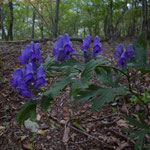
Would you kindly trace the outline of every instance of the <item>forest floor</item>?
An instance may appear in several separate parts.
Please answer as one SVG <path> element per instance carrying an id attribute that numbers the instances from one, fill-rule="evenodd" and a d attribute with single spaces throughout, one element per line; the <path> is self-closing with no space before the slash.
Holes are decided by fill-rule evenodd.
<path id="1" fill-rule="evenodd" d="M 120 128 L 128 126 L 125 120 L 121 117 L 120 113 L 126 114 L 130 114 L 134 113 L 134 111 L 139 109 L 140 104 L 136 104 L 129 103 L 129 96 L 124 97 L 117 101 L 107 104 L 99 110 L 93 113 L 90 112 L 91 103 L 85 103 L 67 104 L 70 98 L 68 91 L 62 91 L 60 95 L 53 101 L 51 106 L 47 113 L 38 110 L 37 120 L 38 128 L 34 133 L 29 129 L 27 129 L 24 125 L 21 129 L 16 122 L 16 117 L 17 111 L 21 110 L 21 105 L 30 99 L 19 96 L 17 92 L 10 84 L 10 80 L 14 69 L 20 66 L 18 61 L 18 57 L 20 54 L 20 50 L 29 42 L 8 43 L 0 42 L 0 150 L 68 150 L 126 150 L 133 150 L 134 140 L 133 141 L 129 139 L 127 133 L 123 132 Z M 114 61 L 113 52 L 116 46 L 121 42 L 125 44 L 125 46 L 133 41 L 132 39 L 121 41 L 116 41 L 115 43 L 107 42 L 102 43 L 103 53 L 104 56 Z M 42 42 L 41 45 L 42 53 L 42 57 L 45 58 L 51 53 L 52 47 L 52 42 Z M 74 42 L 75 49 L 79 49 L 81 42 Z M 75 128 L 78 124 L 79 128 Z"/>

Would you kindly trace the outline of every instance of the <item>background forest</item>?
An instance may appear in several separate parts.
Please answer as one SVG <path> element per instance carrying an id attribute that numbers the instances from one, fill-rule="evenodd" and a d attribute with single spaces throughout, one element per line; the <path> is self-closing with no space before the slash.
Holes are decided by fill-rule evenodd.
<path id="1" fill-rule="evenodd" d="M 51 37 L 56 37 L 61 34 L 68 33 L 72 37 L 83 37 L 88 34 L 93 35 L 91 36 L 99 35 L 103 38 L 117 37 L 118 38 L 122 37 L 137 36 L 143 31 L 147 33 L 147 38 L 150 31 L 150 0 L 0 0 L 0 40 L 10 40 L 35 39 Z"/>

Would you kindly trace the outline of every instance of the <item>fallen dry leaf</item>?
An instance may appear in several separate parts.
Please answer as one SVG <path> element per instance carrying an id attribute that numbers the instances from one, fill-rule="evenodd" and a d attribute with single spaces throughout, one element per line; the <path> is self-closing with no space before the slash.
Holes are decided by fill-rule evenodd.
<path id="1" fill-rule="evenodd" d="M 123 150 L 124 148 L 129 146 L 129 145 L 126 141 L 125 143 L 121 143 L 117 149 L 115 150 Z"/>
<path id="2" fill-rule="evenodd" d="M 67 126 L 67 125 L 66 123 L 65 128 L 63 137 L 63 141 L 65 145 L 66 145 L 69 139 L 70 129 L 71 128 Z"/>

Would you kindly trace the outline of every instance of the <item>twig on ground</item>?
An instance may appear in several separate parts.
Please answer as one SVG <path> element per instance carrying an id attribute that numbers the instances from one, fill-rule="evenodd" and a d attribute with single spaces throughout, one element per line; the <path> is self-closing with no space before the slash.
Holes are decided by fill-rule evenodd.
<path id="1" fill-rule="evenodd" d="M 107 131 L 109 131 L 113 133 L 117 136 L 123 139 L 128 141 L 134 145 L 135 145 L 135 142 L 127 137 L 114 130 L 110 129 L 107 129 Z"/>
<path id="2" fill-rule="evenodd" d="M 84 124 L 88 123 L 93 122 L 104 120 L 104 119 L 113 117 L 118 115 L 116 112 L 115 114 L 111 114 L 106 116 L 104 116 L 100 118 L 95 119 L 82 123 Z"/>
<path id="3" fill-rule="evenodd" d="M 81 129 L 77 129 L 77 128 L 70 125 L 67 126 L 70 127 L 70 128 L 79 132 L 87 136 L 100 142 L 101 144 L 101 140 L 100 140 L 97 138 L 85 132 L 80 130 Z M 59 124 L 64 126 L 65 125 L 61 123 L 56 117 L 50 116 L 48 117 L 53 120 Z M 101 145 L 103 148 L 102 144 Z"/>

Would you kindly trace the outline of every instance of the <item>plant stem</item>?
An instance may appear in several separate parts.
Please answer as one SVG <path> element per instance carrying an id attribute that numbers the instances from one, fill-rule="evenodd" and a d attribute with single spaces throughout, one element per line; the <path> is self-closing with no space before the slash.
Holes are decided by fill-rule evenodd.
<path id="1" fill-rule="evenodd" d="M 140 100 L 141 103 L 142 101 L 143 105 L 146 107 L 149 117 L 150 115 L 150 111 L 147 104 L 143 102 L 143 101 L 139 95 L 132 90 L 130 77 L 129 72 L 126 77 L 127 77 L 128 84 L 128 88 L 131 93 L 136 97 L 138 97 L 136 98 Z"/>

